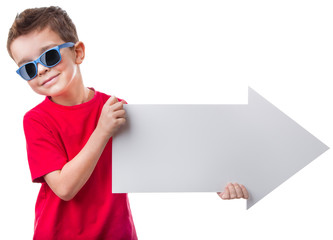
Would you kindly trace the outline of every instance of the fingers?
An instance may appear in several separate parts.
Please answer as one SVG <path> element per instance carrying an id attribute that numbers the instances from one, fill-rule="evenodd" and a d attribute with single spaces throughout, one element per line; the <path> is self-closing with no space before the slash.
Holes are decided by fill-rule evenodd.
<path id="1" fill-rule="evenodd" d="M 114 135 L 118 130 L 120 127 L 126 123 L 126 112 L 124 108 L 123 107 L 124 101 L 120 101 L 115 97 L 113 96 L 108 99 L 104 105 L 97 125 L 98 130 L 103 136 L 110 137 Z"/>
<path id="2" fill-rule="evenodd" d="M 236 198 L 238 199 L 243 197 L 244 196 L 241 188 L 239 184 L 238 183 L 234 183 L 234 187 L 236 194 Z"/>
<path id="3" fill-rule="evenodd" d="M 228 187 L 225 187 L 224 192 L 217 192 L 217 193 L 221 199 L 225 200 L 230 199 L 230 192 Z"/>
<path id="4" fill-rule="evenodd" d="M 124 109 L 123 108 L 123 103 L 121 102 L 118 102 L 114 103 L 111 105 L 109 107 L 111 111 L 116 111 Z"/>
<path id="5" fill-rule="evenodd" d="M 249 195 L 247 190 L 243 185 L 236 183 L 229 183 L 225 188 L 223 193 L 218 193 L 218 194 L 221 198 L 225 200 L 234 199 L 238 199 L 242 198 L 247 199 L 249 198 Z"/>
<path id="6" fill-rule="evenodd" d="M 230 199 L 230 192 L 228 187 L 225 187 L 225 190 L 223 194 L 222 195 L 222 199 L 226 199 L 224 200 L 229 199 Z"/>
<path id="7" fill-rule="evenodd" d="M 245 199 L 248 199 L 249 198 L 249 194 L 246 188 L 244 187 L 246 186 L 240 185 L 241 188 Z"/>
<path id="8" fill-rule="evenodd" d="M 106 105 L 113 105 L 115 103 L 119 102 L 118 98 L 116 96 L 113 96 L 109 97 L 109 98 L 106 103 L 108 104 Z M 119 101 L 124 104 L 126 104 L 128 103 L 124 100 Z"/>
<path id="9" fill-rule="evenodd" d="M 114 111 L 113 116 L 114 114 L 114 118 L 118 119 L 122 118 L 126 118 L 126 113 L 124 109 L 121 109 Z"/>
<path id="10" fill-rule="evenodd" d="M 115 96 L 111 96 L 113 97 L 110 97 L 104 105 L 105 108 L 109 108 L 106 110 L 108 111 L 110 110 L 114 112 L 120 110 L 124 109 L 123 108 L 123 105 L 126 103 L 123 99 L 120 103 L 118 100 Z"/>
<path id="11" fill-rule="evenodd" d="M 235 185 L 231 183 L 229 183 L 228 186 L 228 188 L 230 192 L 230 198 L 232 199 L 237 198 L 237 193 L 236 192 Z"/>
<path id="12" fill-rule="evenodd" d="M 113 97 L 109 97 L 109 98 L 106 102 L 105 104 L 107 105 L 111 105 L 119 101 L 118 100 L 115 96 L 111 96 Z"/>

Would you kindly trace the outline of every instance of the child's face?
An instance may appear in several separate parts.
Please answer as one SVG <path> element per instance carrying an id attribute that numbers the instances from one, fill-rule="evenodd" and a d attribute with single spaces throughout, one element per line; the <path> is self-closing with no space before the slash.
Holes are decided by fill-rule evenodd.
<path id="1" fill-rule="evenodd" d="M 84 45 L 79 43 L 74 46 L 75 50 L 74 52 L 71 48 L 64 48 L 60 50 L 61 56 L 62 58 L 60 63 L 51 68 L 45 67 L 39 63 L 37 64 L 38 68 L 37 76 L 28 82 L 31 88 L 37 93 L 42 95 L 54 97 L 64 94 L 78 77 L 81 77 L 77 75 L 78 65 L 82 62 L 83 58 L 77 55 L 76 47 L 83 48 L 83 57 L 84 55 Z M 19 37 L 12 42 L 10 49 L 14 60 L 19 67 L 26 63 L 36 59 L 45 51 L 59 45 L 65 42 L 56 33 L 48 28 L 41 31 L 35 31 Z"/>

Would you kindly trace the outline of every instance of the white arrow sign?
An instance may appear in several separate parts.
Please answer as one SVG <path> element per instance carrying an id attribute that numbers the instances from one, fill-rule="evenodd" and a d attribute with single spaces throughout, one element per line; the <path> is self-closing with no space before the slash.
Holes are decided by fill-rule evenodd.
<path id="1" fill-rule="evenodd" d="M 249 104 L 240 105 L 125 105 L 128 119 L 127 123 L 117 134 L 113 139 L 112 162 L 112 192 L 117 193 L 140 192 L 220 192 L 228 182 L 238 182 L 244 184 L 250 193 L 250 197 L 247 202 L 248 209 L 277 187 L 328 149 L 328 147 L 249 87 Z"/>

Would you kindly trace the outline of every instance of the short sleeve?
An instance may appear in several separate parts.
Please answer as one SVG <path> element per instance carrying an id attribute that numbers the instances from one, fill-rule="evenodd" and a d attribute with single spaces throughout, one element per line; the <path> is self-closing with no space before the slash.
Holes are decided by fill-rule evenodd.
<path id="1" fill-rule="evenodd" d="M 127 101 L 126 101 L 123 99 L 117 98 L 119 102 L 124 101 L 125 104 L 128 104 Z"/>
<path id="2" fill-rule="evenodd" d="M 67 156 L 64 150 L 61 146 L 61 142 L 56 140 L 54 133 L 40 120 L 36 117 L 26 114 L 23 120 L 24 131 L 26 140 L 27 155 L 32 179 L 33 182 L 45 182 L 43 176 L 53 171 L 62 169 L 62 167 L 66 164 L 67 160 Z"/>

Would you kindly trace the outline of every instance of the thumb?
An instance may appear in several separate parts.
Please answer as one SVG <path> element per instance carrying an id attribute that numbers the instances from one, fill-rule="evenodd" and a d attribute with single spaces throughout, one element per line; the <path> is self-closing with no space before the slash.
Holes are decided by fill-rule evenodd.
<path id="1" fill-rule="evenodd" d="M 105 104 L 106 105 L 112 105 L 117 102 L 118 102 L 118 100 L 115 96 L 111 96 L 107 101 Z"/>
<path id="2" fill-rule="evenodd" d="M 221 196 L 223 200 L 224 199 L 229 199 L 230 197 L 230 192 L 228 187 L 227 186 Z"/>

